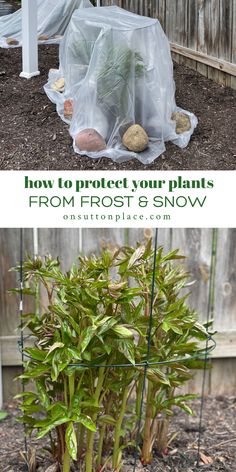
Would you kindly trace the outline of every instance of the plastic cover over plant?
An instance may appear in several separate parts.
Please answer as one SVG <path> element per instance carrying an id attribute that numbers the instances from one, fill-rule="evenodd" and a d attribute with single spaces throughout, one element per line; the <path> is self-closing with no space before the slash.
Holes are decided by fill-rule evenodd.
<path id="1" fill-rule="evenodd" d="M 72 15 L 76 9 L 82 8 L 93 7 L 89 0 L 37 0 L 38 29 L 37 31 L 40 44 L 41 43 L 58 43 L 64 34 L 69 23 Z M 22 10 L 20 9 L 13 13 L 0 18 L 0 47 L 8 48 L 20 46 L 22 42 Z"/>
<path id="2" fill-rule="evenodd" d="M 82 10 L 77 10 L 73 15 L 65 36 L 60 46 L 60 67 L 58 71 L 52 70 L 49 74 L 49 80 L 45 88 L 46 93 L 56 105 L 60 117 L 70 125 L 70 133 L 74 141 L 74 148 L 77 153 L 95 158 L 106 156 L 119 161 L 135 157 L 145 164 L 149 163 L 165 151 L 165 141 L 171 141 L 181 147 L 186 146 L 197 123 L 196 117 L 191 113 L 177 108 L 175 101 L 175 86 L 173 78 L 173 67 L 169 43 L 158 20 L 137 15 L 115 6 Z M 143 128 L 148 136 L 148 146 L 141 152 L 134 152 L 123 145 L 122 139 L 126 130 L 133 124 L 138 124 Z M 89 151 L 78 146 L 76 136 L 85 129 L 95 129 L 106 142 L 106 148 L 99 151 Z M 176 113 L 185 115 L 187 126 L 181 133 L 176 124 Z M 54 84 L 61 80 L 63 81 L 63 88 L 56 90 Z M 65 109 L 68 104 L 71 109 L 68 115 Z"/>
<path id="3" fill-rule="evenodd" d="M 177 262 L 182 259 L 177 250 L 164 255 L 162 247 L 157 252 L 154 294 L 152 290 L 153 264 L 153 250 L 150 242 L 136 247 L 122 247 L 115 252 L 105 251 L 99 256 L 79 257 L 79 264 L 74 264 L 69 272 L 63 274 L 59 261 L 51 258 L 27 258 L 23 267 L 25 296 L 33 297 L 36 302 L 35 310 L 24 314 L 24 329 L 32 335 L 33 345 L 23 350 L 26 356 L 25 370 L 21 377 L 25 383 L 33 382 L 34 387 L 17 396 L 22 398 L 22 421 L 31 435 L 36 432 L 38 439 L 48 435 L 50 440 L 50 450 L 59 471 L 63 465 L 63 472 L 68 472 L 73 461 L 76 469 L 88 472 L 110 467 L 116 471 L 121 470 L 126 450 L 134 452 L 147 351 L 147 341 L 151 300 L 154 295 L 149 364 L 147 375 L 146 407 L 142 419 L 142 441 L 139 454 L 144 464 L 151 463 L 153 446 L 166 453 L 168 442 L 168 424 L 173 408 L 177 406 L 192 414 L 186 402 L 195 396 L 183 394 L 181 389 L 192 376 L 192 369 L 202 367 L 202 362 L 194 357 L 203 352 L 198 341 L 206 341 L 207 333 L 205 327 L 198 322 L 196 313 L 188 307 L 183 290 L 188 284 L 188 275 Z M 42 303 L 40 308 L 39 293 Z"/>

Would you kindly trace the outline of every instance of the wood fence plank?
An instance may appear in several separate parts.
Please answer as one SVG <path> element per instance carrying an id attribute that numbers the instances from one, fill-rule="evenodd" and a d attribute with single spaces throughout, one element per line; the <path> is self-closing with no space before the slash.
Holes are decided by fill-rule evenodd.
<path id="1" fill-rule="evenodd" d="M 186 1 L 185 10 L 186 8 L 185 15 L 185 36 L 186 34 L 185 42 L 185 46 L 194 50 L 197 49 L 197 17 L 198 19 L 197 12 L 197 4 L 191 0 Z M 184 65 L 193 69 L 196 70 L 197 65 L 196 61 L 188 58 L 185 58 Z"/>
<path id="2" fill-rule="evenodd" d="M 189 304 L 192 308 L 197 310 L 200 319 L 205 320 L 207 317 L 207 309 L 209 294 L 209 278 L 211 262 L 212 240 L 212 230 L 208 229 L 173 229 L 172 248 L 179 248 L 181 253 L 187 257 L 186 262 L 183 263 L 185 267 L 189 272 L 191 276 L 191 280 L 196 283 L 188 289 L 192 292 L 188 300 Z"/>
<path id="3" fill-rule="evenodd" d="M 223 331 L 219 331 L 214 337 L 214 338 L 216 342 L 216 347 L 214 351 L 212 353 L 212 357 L 215 358 L 235 358 L 236 356 L 236 332 L 235 328 L 234 330 L 228 329 L 230 330 Z M 223 329 L 225 328 L 224 326 Z"/>
<path id="4" fill-rule="evenodd" d="M 197 50 L 198 38 L 197 40 L 198 28 L 198 6 L 196 1 L 189 0 L 188 3 L 188 16 L 187 21 L 188 27 L 187 25 L 188 31 L 188 37 L 187 46 L 193 49 Z"/>
<path id="5" fill-rule="evenodd" d="M 133 229 L 129 229 L 129 239 L 128 241 L 130 245 L 134 245 L 135 246 L 137 242 L 141 242 L 145 241 L 151 237 L 152 237 L 154 241 L 155 233 L 155 229 L 149 228 L 143 229 L 139 229 L 131 228 Z M 170 250 L 171 240 L 171 230 L 167 228 L 166 229 L 162 228 L 158 230 L 158 246 L 163 246 L 165 253 L 169 251 Z"/>
<path id="6" fill-rule="evenodd" d="M 114 0 L 117 5 L 140 14 L 154 17 L 158 17 L 169 39 L 176 47 L 182 46 L 191 50 L 175 52 L 174 50 L 173 59 L 181 65 L 185 65 L 199 72 L 203 75 L 223 85 L 236 89 L 235 68 L 230 69 L 230 64 L 236 64 L 236 0 L 127 0 Z M 103 4 L 111 4 L 113 0 L 103 0 Z M 196 52 L 195 56 L 192 51 Z"/>
<path id="7" fill-rule="evenodd" d="M 42 255 L 51 254 L 52 257 L 59 257 L 63 270 L 68 270 L 71 266 L 73 262 L 75 262 L 82 248 L 81 243 L 81 231 L 78 229 L 66 229 L 68 228 L 58 229 L 51 228 L 49 229 L 43 228 L 38 231 L 39 242 L 38 240 L 39 254 Z"/>
<path id="8" fill-rule="evenodd" d="M 12 335 L 4 336 L 0 336 L 0 349 L 2 361 L 2 365 L 5 366 L 21 366 L 22 364 L 22 357 L 18 342 L 19 342 L 19 336 L 16 334 Z M 33 338 L 29 338 L 24 343 L 25 347 L 31 347 L 33 344 Z"/>
<path id="9" fill-rule="evenodd" d="M 12 398 L 17 394 L 22 391 L 21 379 L 14 380 L 22 373 L 22 368 L 20 367 L 3 367 L 2 376 L 3 374 L 3 399 L 5 402 Z M 22 443 L 23 445 L 23 440 Z"/>
<path id="10" fill-rule="evenodd" d="M 59 229 L 49 228 L 42 228 L 38 230 L 38 249 L 39 255 L 43 257 L 50 254 L 54 258 L 59 258 L 61 265 L 62 271 L 67 271 L 71 268 L 72 264 L 77 262 L 78 255 L 80 254 L 82 249 L 81 240 L 81 230 L 77 229 L 69 229 L 65 228 Z M 41 286 L 40 293 L 40 302 L 42 307 L 46 308 L 48 305 L 48 297 L 46 291 Z"/>
<path id="11" fill-rule="evenodd" d="M 211 0 L 208 5 L 209 17 L 209 25 L 208 36 L 207 51 L 208 55 L 213 56 L 219 59 L 219 51 L 220 29 L 220 0 Z M 219 71 L 212 67 L 208 67 L 208 78 L 209 78 L 218 82 L 219 80 Z"/>
<path id="12" fill-rule="evenodd" d="M 223 59 L 230 60 L 232 59 L 232 29 L 233 7 L 233 0 L 225 0 L 220 2 L 220 11 L 219 15 L 220 25 L 220 31 L 219 40 L 217 37 L 217 41 L 219 41 L 219 57 Z"/>
<path id="13" fill-rule="evenodd" d="M 173 0 L 166 0 L 165 7 L 165 31 L 169 39 L 169 40 L 173 41 L 174 37 L 174 17 L 175 7 L 174 2 L 171 1 Z"/>
<path id="14" fill-rule="evenodd" d="M 203 374 L 203 370 L 194 370 L 193 373 L 193 378 L 189 381 L 185 387 L 185 393 L 190 394 L 192 394 L 201 395 L 202 391 Z M 207 370 L 206 375 L 205 385 L 205 389 L 204 393 L 205 395 L 209 395 L 211 390 L 211 374 L 210 370 Z"/>
<path id="15" fill-rule="evenodd" d="M 9 272 L 9 269 L 19 264 L 20 260 L 20 229 L 0 229 L 0 246 L 1 250 L 0 255 L 0 265 L 1 269 L 0 280 L 0 335 L 5 335 L 14 333 L 19 324 L 19 297 L 8 293 L 8 290 L 19 286 L 19 274 L 13 272 Z M 32 230 L 28 229 L 24 230 L 23 250 L 24 254 L 32 252 L 33 247 Z M 25 304 L 25 309 L 30 310 L 30 303 L 26 301 Z"/>
<path id="16" fill-rule="evenodd" d="M 218 236 L 216 266 L 215 295 L 214 305 L 215 307 L 215 316 L 214 327 L 220 331 L 229 329 L 233 329 L 236 324 L 236 229 L 218 229 Z"/>
<path id="17" fill-rule="evenodd" d="M 200 51 L 195 51 L 189 48 L 184 47 L 171 42 L 171 44 L 170 42 L 172 52 L 176 53 L 182 56 L 189 58 L 196 59 L 197 63 L 202 63 L 204 66 L 207 65 L 214 68 L 219 70 L 220 71 L 224 71 L 224 73 L 229 74 L 233 76 L 236 76 L 236 65 L 226 61 L 222 59 L 219 59 L 209 55 L 198 52 Z"/>
<path id="18" fill-rule="evenodd" d="M 235 396 L 236 386 L 236 377 L 235 373 L 236 367 L 236 363 L 235 359 L 218 359 L 213 361 L 211 372 L 211 377 L 210 394 L 215 395 L 226 395 Z"/>
<path id="19" fill-rule="evenodd" d="M 154 18 L 159 19 L 160 22 L 159 10 L 158 1 L 159 0 L 153 0 L 152 7 L 152 11 L 151 16 Z"/>
<path id="20" fill-rule="evenodd" d="M 166 31 L 166 0 L 156 0 L 157 9 L 158 13 L 158 18 L 161 24 L 163 29 Z"/>
<path id="21" fill-rule="evenodd" d="M 207 38 L 206 40 L 207 32 L 207 28 L 209 21 L 208 9 L 206 8 L 207 4 L 208 3 L 203 0 L 198 0 L 198 51 L 204 54 L 207 54 Z M 205 64 L 201 63 L 197 63 L 197 71 L 199 72 L 206 77 L 208 76 L 208 68 Z"/>
<path id="22" fill-rule="evenodd" d="M 210 372 L 210 394 L 215 394 L 218 388 L 218 394 L 223 394 L 232 395 L 235 390 L 236 382 L 235 368 L 236 364 L 234 357 L 235 339 L 235 333 L 230 332 L 236 323 L 236 294 L 235 290 L 236 278 L 235 262 L 236 262 L 236 229 L 218 229 L 218 235 L 216 257 L 216 272 L 214 292 L 214 328 L 220 332 L 216 337 L 218 345 L 214 353 L 215 358 L 218 354 L 220 359 L 214 359 L 213 363 L 213 367 Z M 225 335 L 220 333 L 227 330 L 227 346 L 224 345 L 225 339 Z M 223 352 L 221 355 L 219 351 Z"/>
<path id="23" fill-rule="evenodd" d="M 174 42 L 181 45 L 186 46 L 187 44 L 187 37 L 186 24 L 187 20 L 186 16 L 187 8 L 187 0 L 177 0 L 174 2 L 171 0 L 166 0 L 166 32 L 169 39 Z"/>
<path id="24" fill-rule="evenodd" d="M 233 4 L 232 21 L 232 54 L 231 59 L 232 63 L 236 64 L 236 0 L 233 0 Z M 236 77 L 231 77 L 231 87 L 236 90 Z"/>
<path id="25" fill-rule="evenodd" d="M 233 0 L 225 0 L 220 2 L 220 26 L 219 49 L 219 57 L 225 60 L 230 61 L 232 60 L 232 29 L 233 7 Z M 219 72 L 219 83 L 226 86 L 231 86 L 231 78 L 227 75 Z"/>
<path id="26" fill-rule="evenodd" d="M 98 228 L 94 229 L 84 229 L 82 234 L 83 240 L 82 242 L 83 250 L 86 254 L 96 253 L 100 253 L 102 249 L 107 248 L 114 249 L 120 245 L 123 245 L 125 241 L 125 231 L 122 229 L 108 229 L 110 228 L 103 229 Z"/>

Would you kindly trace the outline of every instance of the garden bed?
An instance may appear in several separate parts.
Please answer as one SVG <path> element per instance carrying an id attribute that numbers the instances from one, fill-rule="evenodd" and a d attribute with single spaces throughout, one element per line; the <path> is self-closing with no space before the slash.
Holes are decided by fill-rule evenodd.
<path id="1" fill-rule="evenodd" d="M 235 104 L 236 92 L 230 89 L 216 84 L 192 70 L 180 65 L 175 65 L 175 76 L 177 92 L 177 103 L 183 107 L 194 112 L 199 117 L 199 125 L 193 136 L 189 146 L 182 151 L 173 144 L 167 143 L 167 151 L 149 166 L 144 166 L 136 160 L 131 161 L 121 164 L 117 164 L 106 158 L 95 160 L 75 155 L 67 127 L 58 116 L 54 105 L 50 103 L 42 87 L 46 82 L 49 68 L 58 66 L 58 46 L 40 46 L 39 53 L 41 75 L 29 81 L 19 78 L 19 72 L 21 68 L 21 49 L 8 50 L 0 49 L 0 118 L 1 122 L 0 135 L 1 150 L 0 157 L 0 170 L 50 169 L 99 170 L 104 169 L 113 170 L 126 170 L 158 169 L 162 170 L 215 169 L 232 170 L 236 168 L 236 137 L 234 131 Z"/>
<path id="2" fill-rule="evenodd" d="M 208 465 L 201 463 L 200 468 L 196 468 L 197 445 L 199 420 L 197 416 L 199 412 L 200 401 L 196 400 L 193 405 L 196 415 L 195 417 L 189 418 L 187 414 L 178 411 L 174 417 L 173 424 L 171 421 L 171 428 L 172 432 L 178 431 L 178 436 L 171 444 L 169 450 L 169 454 L 163 458 L 155 456 L 152 466 L 141 468 L 139 463 L 136 471 L 169 472 L 185 472 L 210 471 L 214 472 L 219 471 L 224 471 L 231 472 L 236 470 L 236 459 L 235 455 L 236 441 L 236 398 L 219 396 L 215 398 L 209 397 L 205 402 L 202 437 L 201 447 L 202 457 L 207 456 L 212 463 Z M 23 431 L 22 426 L 16 422 L 17 412 L 16 404 L 9 404 L 6 408 L 9 414 L 7 418 L 0 423 L 0 468 L 1 472 L 22 472 L 27 470 L 21 457 L 19 451 L 24 449 Z M 50 464 L 45 457 L 45 453 L 40 448 L 43 444 L 42 440 L 37 442 L 37 461 L 38 463 L 37 472 L 44 472 Z M 122 472 L 131 472 L 133 467 L 126 465 L 122 467 Z M 129 457 L 127 457 L 127 465 L 129 462 Z"/>
<path id="3" fill-rule="evenodd" d="M 195 113 L 199 120 L 199 125 L 193 136 L 189 146 L 183 150 L 170 143 L 166 143 L 167 151 L 149 166 L 144 166 L 136 160 L 118 164 L 107 158 L 96 160 L 76 155 L 73 150 L 71 138 L 66 125 L 61 121 L 56 112 L 55 105 L 50 102 L 44 92 L 43 87 L 47 80 L 48 72 L 50 68 L 58 67 L 58 46 L 41 46 L 39 50 L 40 66 L 41 75 L 29 81 L 19 78 L 19 73 L 21 69 L 21 49 L 8 50 L 0 49 L 0 119 L 1 123 L 0 132 L 0 170 L 32 170 L 36 169 L 93 170 L 139 170 L 143 169 L 178 170 L 195 170 L 199 169 L 230 170 L 236 169 L 236 137 L 234 131 L 235 105 L 236 91 L 223 87 L 205 78 L 198 73 L 181 65 L 175 65 L 175 76 L 177 92 L 177 104 Z"/>

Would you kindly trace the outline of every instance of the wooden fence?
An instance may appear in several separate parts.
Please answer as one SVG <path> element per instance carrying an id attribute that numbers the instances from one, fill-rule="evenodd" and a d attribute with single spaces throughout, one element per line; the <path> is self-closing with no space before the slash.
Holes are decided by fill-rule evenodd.
<path id="1" fill-rule="evenodd" d="M 210 394 L 235 394 L 236 384 L 236 238 L 236 229 L 218 229 L 214 234 L 212 229 L 159 229 L 159 243 L 167 251 L 172 248 L 179 248 L 183 254 L 187 256 L 185 264 L 195 282 L 191 289 L 192 293 L 189 300 L 190 305 L 198 311 L 201 319 L 206 319 L 209 296 L 209 278 L 211 267 L 213 234 L 217 236 L 216 250 L 214 256 L 215 263 L 214 294 L 213 304 L 214 310 L 214 328 L 218 331 L 217 338 L 217 347 L 213 353 L 213 368 L 209 371 L 206 392 Z M 41 229 L 37 231 L 30 229 L 24 229 L 24 252 L 44 255 L 48 253 L 60 257 L 64 270 L 68 269 L 79 253 L 88 253 L 100 251 L 105 247 L 113 247 L 128 243 L 135 245 L 137 241 L 141 241 L 148 237 L 152 234 L 152 230 L 122 229 Z M 1 263 L 0 290 L 0 342 L 3 370 L 4 399 L 8 398 L 20 388 L 17 382 L 12 381 L 13 377 L 20 371 L 21 359 L 17 344 L 18 335 L 17 328 L 19 321 L 17 297 L 7 294 L 8 289 L 16 286 L 16 276 L 14 272 L 9 272 L 9 268 L 19 263 L 20 239 L 20 229 L 0 229 L 0 259 Z M 200 391 L 202 375 L 199 371 L 189 386 L 190 391 Z"/>
<path id="2" fill-rule="evenodd" d="M 214 80 L 219 83 L 236 89 L 236 0 L 102 0 L 102 5 L 111 5 L 115 4 L 137 13 L 159 19 L 170 41 L 174 60 L 179 63 L 190 67 L 207 77 Z"/>

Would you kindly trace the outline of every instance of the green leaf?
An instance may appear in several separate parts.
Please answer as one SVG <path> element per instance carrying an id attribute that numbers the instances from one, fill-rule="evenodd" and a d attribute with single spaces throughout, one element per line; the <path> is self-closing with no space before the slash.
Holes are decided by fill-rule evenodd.
<path id="1" fill-rule="evenodd" d="M 95 398 L 91 397 L 91 398 L 86 399 L 80 402 L 80 406 L 82 410 L 83 409 L 89 410 L 90 414 L 92 412 L 97 412 L 102 410 L 102 406 L 99 406 L 98 402 Z"/>
<path id="2" fill-rule="evenodd" d="M 183 330 L 181 328 L 178 324 L 179 324 L 179 320 L 175 321 L 177 320 L 169 319 L 165 319 L 162 324 L 162 327 L 165 332 L 172 331 L 176 333 L 177 334 L 183 334 Z"/>
<path id="3" fill-rule="evenodd" d="M 44 361 L 47 354 L 46 352 L 38 348 L 28 348 L 24 349 L 24 352 L 30 356 L 33 359 L 41 361 Z"/>
<path id="4" fill-rule="evenodd" d="M 69 416 L 68 408 L 67 407 L 64 403 L 60 402 L 55 402 L 55 403 L 51 405 L 50 409 L 49 409 L 51 413 L 50 413 L 52 418 L 56 418 L 61 417 L 65 415 L 65 416 Z"/>
<path id="5" fill-rule="evenodd" d="M 48 352 L 47 357 L 56 349 L 60 349 L 64 347 L 64 343 L 60 342 L 56 342 L 49 348 Z"/>
<path id="6" fill-rule="evenodd" d="M 118 325 L 114 327 L 113 326 L 112 331 L 115 332 L 119 337 L 124 338 L 133 338 L 133 334 L 132 331 L 131 331 L 124 326 L 122 325 Z"/>
<path id="7" fill-rule="evenodd" d="M 118 351 L 124 355 L 129 361 L 130 363 L 134 365 L 135 363 L 135 347 L 133 341 L 129 340 L 130 339 L 126 339 L 124 340 L 119 340 L 118 343 Z"/>
<path id="8" fill-rule="evenodd" d="M 36 291 L 31 289 L 32 288 L 25 288 L 21 289 L 19 288 L 16 288 L 8 290 L 9 293 L 16 293 L 18 294 L 23 293 L 25 295 L 30 295 L 34 296 L 36 295 Z"/>
<path id="9" fill-rule="evenodd" d="M 38 398 L 37 395 L 32 393 L 32 394 L 27 396 L 23 398 L 23 405 L 30 405 L 35 402 Z"/>
<path id="10" fill-rule="evenodd" d="M 93 302 L 100 302 L 100 298 L 97 296 L 96 292 L 92 292 L 94 291 L 88 289 L 84 289 L 84 291 L 90 299 L 92 299 Z"/>
<path id="11" fill-rule="evenodd" d="M 4 420 L 8 415 L 8 413 L 3 411 L 0 411 L 0 421 Z"/>
<path id="12" fill-rule="evenodd" d="M 79 391 L 74 393 L 71 403 L 71 406 L 74 411 L 75 409 L 77 413 L 80 413 L 80 407 L 82 396 L 84 392 L 80 387 L 80 389 Z"/>
<path id="13" fill-rule="evenodd" d="M 14 396 L 14 399 L 17 399 L 27 397 L 32 397 L 32 395 L 35 399 L 37 398 L 37 394 L 35 392 L 27 391 L 26 392 L 22 392 Z"/>
<path id="14" fill-rule="evenodd" d="M 177 249 L 172 251 L 162 258 L 162 262 L 170 261 L 171 260 L 180 260 L 185 259 L 185 256 L 180 255 L 178 254 L 179 250 Z"/>
<path id="15" fill-rule="evenodd" d="M 160 370 L 161 369 L 154 367 L 156 368 L 148 369 L 147 374 L 148 379 L 155 384 L 162 384 L 171 386 L 168 378 L 165 374 L 165 373 Z"/>
<path id="16" fill-rule="evenodd" d="M 141 296 L 143 292 L 144 291 L 140 288 L 134 287 L 135 288 L 130 288 L 123 291 L 119 297 L 118 296 L 117 302 L 122 303 L 128 303 L 131 301 L 133 301 L 135 296 Z"/>
<path id="17" fill-rule="evenodd" d="M 206 328 L 198 322 L 195 322 L 194 327 L 197 330 L 201 333 L 203 333 L 206 337 L 208 334 Z"/>
<path id="18" fill-rule="evenodd" d="M 105 424 L 116 425 L 116 420 L 110 415 L 101 415 L 103 416 L 99 416 L 98 421 L 101 423 Z"/>
<path id="19" fill-rule="evenodd" d="M 162 324 L 162 329 L 166 332 L 168 332 L 170 329 L 169 321 L 165 320 L 164 320 Z"/>
<path id="20" fill-rule="evenodd" d="M 96 432 L 96 426 L 95 424 L 89 416 L 85 415 L 78 415 L 77 420 L 77 422 L 82 424 L 84 426 L 91 431 Z"/>
<path id="21" fill-rule="evenodd" d="M 170 325 L 170 329 L 177 334 L 181 335 L 182 333 L 183 335 L 183 331 L 177 324 L 171 323 Z"/>
<path id="22" fill-rule="evenodd" d="M 156 405 L 157 403 L 159 410 L 161 406 L 161 408 L 166 410 L 167 409 L 174 405 L 178 406 L 182 409 L 181 405 L 185 405 L 185 401 L 190 401 L 197 398 L 197 395 L 192 394 L 187 394 L 185 395 L 180 395 L 172 397 L 169 398 L 163 401 L 163 399 L 159 398 L 158 400 L 157 398 Z M 186 408 L 185 411 L 187 411 Z M 159 400 L 159 405 L 158 403 Z"/>
<path id="23" fill-rule="evenodd" d="M 89 327 L 85 329 L 82 335 L 81 348 L 81 352 L 83 353 L 87 347 L 94 335 L 95 329 L 93 326 L 89 326 Z"/>
<path id="24" fill-rule="evenodd" d="M 70 455 L 73 460 L 76 460 L 77 458 L 77 441 L 76 434 L 74 429 L 73 422 L 70 422 L 67 427 L 66 432 L 65 438 L 66 440 L 66 444 Z"/>
<path id="25" fill-rule="evenodd" d="M 47 409 L 50 404 L 50 399 L 43 381 L 42 380 L 38 380 L 37 382 L 36 380 L 36 384 L 38 395 L 40 399 L 41 404 Z"/>
<path id="26" fill-rule="evenodd" d="M 21 416 L 17 418 L 17 422 L 26 424 L 27 425 L 31 426 L 31 428 L 33 428 L 35 424 L 35 418 L 31 417 L 27 415 L 22 415 L 24 416 Z"/>
<path id="27" fill-rule="evenodd" d="M 40 430 L 37 435 L 37 439 L 39 439 L 43 437 L 48 434 L 48 432 L 55 428 L 57 426 L 67 423 L 71 420 L 69 417 L 63 416 L 65 417 L 58 418 L 54 420 L 53 419 L 45 421 L 46 420 L 39 421 L 36 423 L 35 423 L 34 427 L 39 428 L 40 428 Z"/>
<path id="28" fill-rule="evenodd" d="M 98 335 L 100 336 L 109 330 L 117 323 L 117 319 L 114 317 L 104 317 L 104 319 L 98 322 L 100 323 L 97 324 L 98 328 Z"/>
<path id="29" fill-rule="evenodd" d="M 66 353 L 68 353 L 71 358 L 72 359 L 81 360 L 82 358 L 81 359 L 81 354 L 79 350 L 79 349 L 76 348 L 72 346 L 66 348 Z"/>
<path id="30" fill-rule="evenodd" d="M 143 253 L 143 258 L 145 259 L 151 256 L 152 250 L 152 238 L 150 238 L 147 242 L 145 248 L 144 255 Z"/>
<path id="31" fill-rule="evenodd" d="M 19 378 L 24 379 L 30 379 L 30 378 L 34 379 L 34 378 L 42 376 L 44 374 L 49 371 L 49 366 L 42 365 L 38 365 L 38 366 L 31 369 L 29 368 L 28 367 L 24 373 L 25 374 L 20 375 Z"/>
<path id="32" fill-rule="evenodd" d="M 187 405 L 183 402 L 182 403 L 178 403 L 178 407 L 179 407 L 190 415 L 193 415 L 193 410 Z"/>
<path id="33" fill-rule="evenodd" d="M 139 246 L 132 255 L 129 261 L 128 266 L 128 270 L 134 266 L 136 262 L 137 263 L 141 259 L 145 252 L 146 248 L 143 244 L 142 246 Z"/>
<path id="34" fill-rule="evenodd" d="M 81 330 L 79 324 L 75 321 L 73 317 L 67 314 L 67 317 L 72 327 L 79 336 L 81 335 Z"/>

